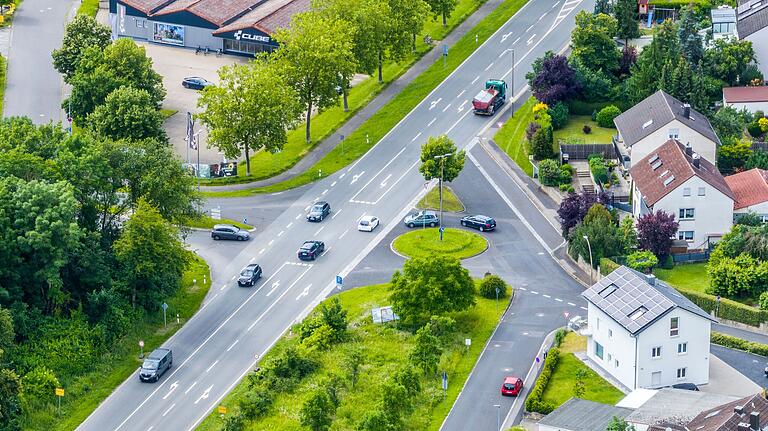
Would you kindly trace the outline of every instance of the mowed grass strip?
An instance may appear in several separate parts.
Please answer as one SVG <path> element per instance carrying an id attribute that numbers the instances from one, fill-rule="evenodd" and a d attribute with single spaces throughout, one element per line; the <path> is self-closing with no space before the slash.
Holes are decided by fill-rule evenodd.
<path id="1" fill-rule="evenodd" d="M 446 228 L 443 234 L 443 238 L 441 242 L 438 228 L 415 228 L 415 229 L 396 238 L 393 243 L 394 249 L 399 253 L 412 258 L 426 258 L 441 255 L 451 256 L 460 259 L 471 257 L 483 252 L 488 246 L 487 240 L 481 235 L 463 230 L 450 228 Z"/>
<path id="2" fill-rule="evenodd" d="M 465 210 L 464 206 L 452 190 L 447 186 L 443 186 L 443 198 L 442 207 L 444 212 L 460 212 Z M 433 187 L 424 198 L 421 199 L 417 205 L 417 208 L 424 209 L 439 210 L 440 206 L 440 196 L 439 187 Z"/>

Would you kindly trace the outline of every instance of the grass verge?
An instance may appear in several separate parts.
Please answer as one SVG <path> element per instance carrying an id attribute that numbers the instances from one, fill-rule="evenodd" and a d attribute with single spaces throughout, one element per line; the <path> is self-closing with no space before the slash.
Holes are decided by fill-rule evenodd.
<path id="1" fill-rule="evenodd" d="M 592 144 L 611 144 L 612 136 L 616 133 L 616 129 L 600 127 L 595 121 L 592 121 L 590 116 L 574 116 L 569 116 L 569 120 L 563 128 L 553 132 L 553 138 L 556 145 L 560 139 L 569 143 Z M 584 134 L 583 129 L 584 125 L 588 125 L 592 131 L 588 134 Z"/>
<path id="2" fill-rule="evenodd" d="M 343 381 L 341 400 L 331 429 L 341 431 L 356 430 L 362 417 L 376 408 L 382 396 L 382 386 L 396 369 L 408 362 L 408 353 L 414 345 L 413 334 L 398 329 L 394 326 L 372 324 L 369 308 L 388 304 L 388 284 L 363 287 L 340 293 L 338 297 L 348 313 L 350 323 L 346 340 L 325 351 L 320 351 L 312 356 L 321 363 L 319 368 L 288 391 L 275 393 L 274 403 L 265 416 L 247 425 L 246 430 L 270 430 L 293 431 L 306 430 L 299 422 L 299 410 L 322 381 L 331 376 L 339 376 Z M 444 345 L 444 351 L 438 369 L 447 371 L 450 383 L 445 398 L 440 387 L 440 379 L 436 376 L 421 376 L 422 390 L 414 399 L 413 411 L 405 416 L 404 429 L 438 430 L 497 323 L 503 310 L 497 310 L 495 301 L 478 297 L 476 306 L 468 311 L 453 314 L 458 330 Z M 357 384 L 353 388 L 349 382 L 344 359 L 353 346 L 361 346 L 364 358 Z M 227 416 L 238 412 L 240 403 L 248 393 L 248 383 L 242 382 L 220 403 L 228 408 Z M 285 335 L 265 357 L 264 362 L 288 348 L 298 344 L 297 336 Z M 217 413 L 211 413 L 196 430 L 203 431 L 222 429 L 222 420 Z M 468 350 L 462 343 L 465 338 L 473 339 Z"/>
<path id="3" fill-rule="evenodd" d="M 707 263 L 694 263 L 692 264 L 676 265 L 671 269 L 654 268 L 653 273 L 660 279 L 677 288 L 685 290 L 703 293 L 709 293 L 710 279 L 707 269 Z"/>
<path id="4" fill-rule="evenodd" d="M 393 243 L 394 249 L 399 253 L 410 257 L 421 258 L 431 257 L 437 254 L 450 256 L 460 259 L 471 257 L 483 252 L 488 246 L 486 239 L 481 235 L 463 230 L 450 228 L 445 228 L 442 242 L 437 228 L 418 228 L 396 238 Z"/>
<path id="5" fill-rule="evenodd" d="M 104 354 L 104 359 L 94 362 L 92 370 L 86 374 L 78 376 L 60 376 L 61 382 L 66 394 L 61 401 L 61 413 L 57 415 L 55 405 L 51 404 L 35 409 L 32 414 L 24 418 L 24 429 L 64 431 L 73 430 L 83 422 L 91 412 L 140 366 L 141 362 L 138 358 L 138 340 L 144 340 L 146 353 L 158 347 L 183 326 L 199 308 L 210 286 L 210 271 L 208 265 L 195 254 L 193 259 L 182 280 L 182 288 L 172 297 L 168 299 L 168 325 L 164 328 L 162 311 L 145 315 L 142 319 L 131 326 L 130 333 L 114 344 L 114 349 Z M 179 323 L 172 317 L 179 314 Z M 205 277 L 206 283 L 199 283 Z M 196 285 L 192 280 L 198 280 Z"/>
<path id="6" fill-rule="evenodd" d="M 77 12 L 79 14 L 95 17 L 97 15 L 99 8 L 99 0 L 82 0 Z"/>
<path id="7" fill-rule="evenodd" d="M 281 191 L 304 185 L 323 177 L 327 177 L 360 157 L 371 148 L 451 73 L 483 42 L 525 4 L 528 0 L 506 0 L 468 32 L 452 47 L 444 66 L 442 59 L 435 62 L 397 95 L 345 139 L 343 146 L 337 146 L 307 171 L 289 180 L 265 187 L 233 191 L 203 193 L 209 197 L 240 197 L 260 193 L 269 193 Z M 478 42 L 474 41 L 477 35 Z"/>
<path id="8" fill-rule="evenodd" d="M 573 351 L 585 350 L 586 346 L 586 339 L 570 331 L 561 346 L 561 352 L 559 360 L 551 376 L 542 398 L 544 402 L 549 402 L 558 407 L 573 396 L 574 388 L 576 381 L 576 374 L 580 369 L 587 373 L 583 380 L 585 389 L 584 394 L 581 398 L 597 402 L 613 405 L 624 397 L 623 393 L 603 379 L 574 355 Z"/>
<path id="9" fill-rule="evenodd" d="M 533 114 L 532 109 L 536 102 L 535 98 L 531 97 L 516 111 L 514 116 L 508 119 L 494 137 L 494 142 L 529 176 L 533 176 L 533 168 L 528 157 L 529 156 L 525 135 L 525 131 L 528 125 L 533 119 Z"/>
<path id="10" fill-rule="evenodd" d="M 443 186 L 443 211 L 450 212 L 460 212 L 465 210 L 464 206 L 452 190 L 447 186 Z M 439 210 L 440 206 L 440 198 L 439 187 L 434 187 L 428 192 L 426 196 L 419 201 L 417 205 L 417 209 L 424 209 Z"/>
<path id="11" fill-rule="evenodd" d="M 199 218 L 191 220 L 186 223 L 186 227 L 202 229 L 211 229 L 217 224 L 227 224 L 235 226 L 241 229 L 249 230 L 253 228 L 253 226 L 249 225 L 229 219 L 223 218 L 219 220 L 215 220 L 209 216 L 204 215 Z"/>

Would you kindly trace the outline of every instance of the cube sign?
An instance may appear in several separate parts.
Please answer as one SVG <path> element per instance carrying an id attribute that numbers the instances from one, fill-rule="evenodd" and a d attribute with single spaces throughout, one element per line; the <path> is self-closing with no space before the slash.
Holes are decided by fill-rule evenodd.
<path id="1" fill-rule="evenodd" d="M 55 388 L 55 395 L 61 397 L 63 397 L 65 392 L 63 388 Z"/>

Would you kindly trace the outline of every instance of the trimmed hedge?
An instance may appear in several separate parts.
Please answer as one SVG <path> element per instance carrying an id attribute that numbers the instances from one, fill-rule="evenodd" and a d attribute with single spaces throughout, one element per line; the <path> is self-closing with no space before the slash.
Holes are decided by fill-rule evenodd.
<path id="1" fill-rule="evenodd" d="M 726 298 L 721 298 L 716 317 L 746 324 L 757 327 L 763 322 L 768 321 L 768 311 L 761 310 Z M 697 305 L 709 313 L 717 308 L 717 301 L 715 296 L 698 292 L 680 289 L 676 289 L 682 294 Z"/>
<path id="2" fill-rule="evenodd" d="M 711 332 L 711 342 L 718 345 L 768 357 L 768 345 L 760 343 L 752 342 L 728 335 L 716 332 Z"/>
<path id="3" fill-rule="evenodd" d="M 535 384 L 528 396 L 525 402 L 525 407 L 528 412 L 537 412 L 543 414 L 549 414 L 556 408 L 552 403 L 542 401 L 542 397 L 549 381 L 552 373 L 558 362 L 559 358 L 559 349 L 554 347 L 548 351 L 547 356 L 544 362 L 542 371 Z"/>
<path id="4" fill-rule="evenodd" d="M 605 276 L 609 274 L 620 267 L 620 265 L 612 260 L 604 257 L 600 259 L 599 266 L 600 271 L 601 275 Z"/>

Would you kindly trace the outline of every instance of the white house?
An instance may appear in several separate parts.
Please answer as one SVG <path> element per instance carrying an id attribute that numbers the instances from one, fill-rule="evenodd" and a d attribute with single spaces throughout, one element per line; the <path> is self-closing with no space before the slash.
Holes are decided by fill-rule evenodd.
<path id="1" fill-rule="evenodd" d="M 723 177 L 718 170 L 710 161 L 698 155 L 690 145 L 686 146 L 674 139 L 669 139 L 635 164 L 629 171 L 633 181 L 632 204 L 633 217 L 638 218 L 646 213 L 661 210 L 675 215 L 679 225 L 676 238 L 687 242 L 689 249 L 704 249 L 727 233 L 733 224 L 734 195 Z"/>
<path id="2" fill-rule="evenodd" d="M 751 41 L 759 67 L 764 76 L 768 76 L 768 40 L 768 0 L 738 0 L 737 13 L 737 35 L 740 40 L 746 40 Z"/>
<path id="3" fill-rule="evenodd" d="M 707 118 L 679 100 L 660 90 L 648 97 L 613 120 L 618 132 L 616 137 L 619 150 L 629 156 L 629 164 L 624 163 L 626 168 L 633 166 L 657 148 L 660 142 L 664 142 L 670 139 L 676 139 L 686 144 L 690 143 L 694 151 L 713 164 L 716 164 L 716 149 L 720 142 L 712 126 Z"/>
<path id="4" fill-rule="evenodd" d="M 753 87 L 727 87 L 723 88 L 723 105 L 732 107 L 740 111 L 744 109 L 752 113 L 754 113 L 759 110 L 764 112 L 768 112 L 768 86 L 755 86 Z M 766 43 L 768 42 L 767 38 Z"/>
<path id="5" fill-rule="evenodd" d="M 742 214 L 755 213 L 763 217 L 764 220 L 768 220 L 768 171 L 757 168 L 756 168 L 725 177 L 725 180 L 734 195 L 734 217 L 737 218 Z"/>
<path id="6" fill-rule="evenodd" d="M 588 304 L 587 357 L 629 389 L 646 388 L 657 388 L 685 382 L 701 385 L 709 382 L 710 329 L 713 319 L 703 310 L 662 282 L 622 266 L 582 293 Z"/>

